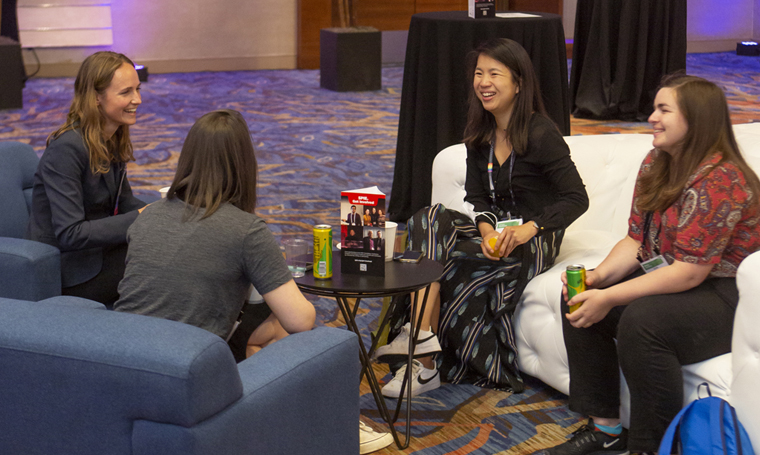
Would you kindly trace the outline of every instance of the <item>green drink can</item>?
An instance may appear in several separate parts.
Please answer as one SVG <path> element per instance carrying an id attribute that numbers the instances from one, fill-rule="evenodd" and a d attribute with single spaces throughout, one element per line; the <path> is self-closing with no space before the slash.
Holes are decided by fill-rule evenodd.
<path id="1" fill-rule="evenodd" d="M 578 294 L 584 292 L 586 289 L 586 270 L 584 265 L 576 264 L 567 266 L 566 273 L 568 296 L 568 301 Z M 568 307 L 570 313 L 571 313 L 578 309 L 582 304 L 582 302 Z"/>
<path id="2" fill-rule="evenodd" d="M 331 225 L 322 224 L 314 226 L 313 232 L 314 239 L 313 254 L 313 277 L 319 279 L 328 279 L 332 277 L 332 229 Z"/>

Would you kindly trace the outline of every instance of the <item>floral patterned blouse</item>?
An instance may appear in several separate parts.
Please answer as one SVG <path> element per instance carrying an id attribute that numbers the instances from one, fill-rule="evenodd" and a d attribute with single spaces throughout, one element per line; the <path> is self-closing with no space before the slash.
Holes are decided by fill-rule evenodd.
<path id="1" fill-rule="evenodd" d="M 648 154 L 639 171 L 629 223 L 628 236 L 642 243 L 645 233 L 648 237 L 642 252 L 644 261 L 656 257 L 655 247 L 671 265 L 675 261 L 698 264 L 715 264 L 708 277 L 735 277 L 737 268 L 743 259 L 756 251 L 760 250 L 760 210 L 756 201 L 757 195 L 753 195 L 747 185 L 742 171 L 730 162 L 719 163 L 721 155 L 715 154 L 707 158 L 690 178 L 680 198 L 662 213 L 656 212 L 652 214 L 650 228 L 646 228 L 648 213 L 640 213 L 637 207 L 639 188 L 639 178 L 650 168 L 657 153 L 665 153 L 654 150 Z"/>

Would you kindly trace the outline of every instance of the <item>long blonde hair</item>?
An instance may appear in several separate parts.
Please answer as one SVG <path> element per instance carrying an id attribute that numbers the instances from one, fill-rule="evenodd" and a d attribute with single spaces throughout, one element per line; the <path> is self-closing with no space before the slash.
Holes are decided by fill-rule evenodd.
<path id="1" fill-rule="evenodd" d="M 122 54 L 109 51 L 101 51 L 88 56 L 81 65 L 74 85 L 74 97 L 65 123 L 48 137 L 47 144 L 69 130 L 80 129 L 82 138 L 89 155 L 90 168 L 93 173 L 109 173 L 111 162 L 125 162 L 133 160 L 133 150 L 130 138 L 128 125 L 120 125 L 111 138 L 104 138 L 103 133 L 106 120 L 98 106 L 97 96 L 103 93 L 109 86 L 117 70 L 125 63 L 135 66 L 129 58 Z"/>
<path id="2" fill-rule="evenodd" d="M 658 152 L 650 168 L 640 179 L 638 184 L 639 196 L 637 208 L 642 211 L 664 211 L 678 200 L 691 176 L 696 172 L 700 164 L 713 154 L 721 154 L 720 163 L 729 162 L 738 167 L 743 174 L 748 187 L 753 194 L 752 203 L 757 204 L 760 193 L 760 181 L 743 157 L 734 136 L 726 99 L 722 90 L 713 83 L 702 78 L 680 74 L 665 77 L 660 88 L 672 88 L 675 93 L 676 102 L 688 125 L 688 130 L 680 145 L 680 152 L 673 156 L 668 153 Z"/>

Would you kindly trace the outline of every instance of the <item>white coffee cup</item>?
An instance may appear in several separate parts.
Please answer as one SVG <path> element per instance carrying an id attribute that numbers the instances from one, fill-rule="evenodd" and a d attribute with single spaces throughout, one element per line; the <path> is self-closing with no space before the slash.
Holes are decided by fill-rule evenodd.
<path id="1" fill-rule="evenodd" d="M 395 243 L 397 228 L 397 223 L 390 221 L 385 221 L 385 230 L 384 234 L 385 238 L 385 261 L 390 261 L 393 259 Z"/>
<path id="2" fill-rule="evenodd" d="M 159 193 L 160 193 L 162 200 L 164 197 L 165 199 L 170 188 L 168 185 L 167 187 L 163 187 L 159 189 Z"/>

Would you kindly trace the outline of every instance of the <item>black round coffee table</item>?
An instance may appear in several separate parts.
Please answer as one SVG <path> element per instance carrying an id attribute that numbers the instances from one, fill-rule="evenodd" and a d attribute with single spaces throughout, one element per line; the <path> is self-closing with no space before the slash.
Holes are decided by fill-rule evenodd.
<path id="1" fill-rule="evenodd" d="M 311 272 L 295 280 L 299 288 L 304 292 L 316 295 L 333 297 L 338 296 L 351 298 L 384 297 L 408 294 L 414 291 L 419 290 L 438 280 L 443 272 L 443 266 L 435 261 L 424 258 L 417 264 L 389 261 L 385 263 L 385 277 L 379 277 L 362 275 L 344 274 L 340 273 L 340 252 L 335 252 L 335 258 L 333 276 L 329 279 L 322 279 L 314 278 Z"/>
<path id="2" fill-rule="evenodd" d="M 334 252 L 333 276 L 329 279 L 315 279 L 311 270 L 295 281 L 302 292 L 310 294 L 335 298 L 349 330 L 357 334 L 360 347 L 360 357 L 362 365 L 362 375 L 366 375 L 380 414 L 389 425 L 392 435 L 400 450 L 408 447 L 410 440 L 410 422 L 412 391 L 407 385 L 411 381 L 413 353 L 413 348 L 418 338 L 421 321 L 416 315 L 423 314 L 429 290 L 430 284 L 440 279 L 444 269 L 443 265 L 435 261 L 424 258 L 418 263 L 414 264 L 391 261 L 385 263 L 385 276 L 381 277 L 349 274 L 342 274 L 340 270 L 340 252 Z M 402 400 L 398 399 L 394 414 L 390 413 L 371 365 L 371 357 L 375 350 L 377 339 L 373 340 L 368 352 L 362 340 L 355 318 L 362 298 L 383 298 L 411 294 L 412 309 L 411 325 L 414 329 L 410 341 L 407 362 L 406 376 L 402 383 L 400 397 L 407 391 L 405 442 L 401 443 L 394 424 L 399 417 Z M 382 332 L 390 319 L 387 313 L 378 326 L 378 333 Z M 419 312 L 415 309 L 419 291 L 425 290 Z"/>

